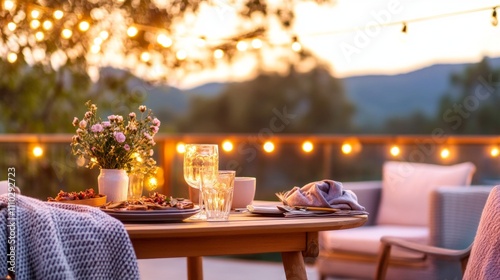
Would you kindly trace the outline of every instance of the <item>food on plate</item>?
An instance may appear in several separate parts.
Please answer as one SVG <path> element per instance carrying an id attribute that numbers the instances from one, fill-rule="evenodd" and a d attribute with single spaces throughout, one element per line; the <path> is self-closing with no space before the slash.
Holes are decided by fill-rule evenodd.
<path id="1" fill-rule="evenodd" d="M 82 200 L 102 197 L 104 195 L 97 194 L 95 193 L 93 188 L 89 188 L 84 191 L 76 192 L 66 192 L 62 190 L 61 189 L 55 198 L 49 197 L 48 196 L 48 201 L 62 202 L 67 201 Z"/>
<path id="2" fill-rule="evenodd" d="M 132 200 L 116 202 L 111 201 L 100 207 L 103 209 L 136 210 L 175 210 L 190 209 L 194 208 L 193 202 L 187 199 L 181 198 L 175 198 L 155 192 L 154 193 L 136 200 Z"/>

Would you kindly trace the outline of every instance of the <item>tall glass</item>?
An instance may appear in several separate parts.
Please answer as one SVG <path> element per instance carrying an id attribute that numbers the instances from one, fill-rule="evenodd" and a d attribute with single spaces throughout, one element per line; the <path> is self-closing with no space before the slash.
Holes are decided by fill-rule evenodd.
<path id="1" fill-rule="evenodd" d="M 184 178 L 190 187 L 198 189 L 199 196 L 198 203 L 200 207 L 200 211 L 198 215 L 192 217 L 191 219 L 206 219 L 205 213 L 203 211 L 203 199 L 202 194 L 203 186 L 211 186 L 218 182 L 218 170 L 219 162 L 218 145 L 214 144 L 185 144 L 184 163 Z"/>

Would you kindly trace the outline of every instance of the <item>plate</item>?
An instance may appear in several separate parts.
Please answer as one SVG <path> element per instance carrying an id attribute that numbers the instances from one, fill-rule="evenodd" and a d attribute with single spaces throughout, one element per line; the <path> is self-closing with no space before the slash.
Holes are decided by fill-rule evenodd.
<path id="1" fill-rule="evenodd" d="M 192 209 L 180 209 L 158 210 L 137 210 L 115 209 L 101 209 L 102 211 L 119 220 L 123 222 L 180 222 L 196 214 L 200 211 L 199 206 L 196 206 Z"/>
<path id="2" fill-rule="evenodd" d="M 98 207 L 103 205 L 107 203 L 106 202 L 107 199 L 105 195 L 98 195 L 94 198 L 83 199 L 75 200 L 57 200 L 59 201 L 51 200 L 47 201 L 50 202 L 67 203 L 72 204 L 85 205 Z"/>
<path id="3" fill-rule="evenodd" d="M 279 209 L 275 206 L 264 206 L 248 205 L 247 208 L 248 211 L 253 214 L 265 215 L 272 216 L 283 216 L 284 211 L 283 211 Z"/>

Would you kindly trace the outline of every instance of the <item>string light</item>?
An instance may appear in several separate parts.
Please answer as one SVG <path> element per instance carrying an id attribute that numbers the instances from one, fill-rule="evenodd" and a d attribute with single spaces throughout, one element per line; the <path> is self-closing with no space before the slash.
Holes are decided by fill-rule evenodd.
<path id="1" fill-rule="evenodd" d="M 213 54 L 215 59 L 220 59 L 224 57 L 224 51 L 221 49 L 216 49 Z"/>
<path id="2" fill-rule="evenodd" d="M 8 11 L 12 11 L 15 7 L 15 2 L 11 0 L 5 0 L 3 5 L 4 9 Z"/>
<path id="3" fill-rule="evenodd" d="M 34 147 L 32 151 L 33 155 L 38 158 L 39 157 L 41 157 L 42 156 L 44 151 L 43 151 L 42 147 L 41 147 L 37 145 L 37 146 Z"/>
<path id="4" fill-rule="evenodd" d="M 7 27 L 10 31 L 14 31 L 17 27 L 17 25 L 13 22 L 9 22 L 7 26 Z"/>
<path id="5" fill-rule="evenodd" d="M 238 41 L 238 43 L 236 45 L 237 50 L 242 52 L 247 50 L 248 48 L 248 43 L 245 41 Z"/>
<path id="6" fill-rule="evenodd" d="M 43 40 L 45 36 L 43 32 L 39 31 L 35 34 L 35 37 L 37 41 L 41 41 Z"/>
<path id="7" fill-rule="evenodd" d="M 298 37 L 296 36 L 294 36 L 292 40 L 293 41 L 291 46 L 292 50 L 296 52 L 300 52 L 302 50 L 302 46 L 300 42 L 298 41 Z"/>
<path id="8" fill-rule="evenodd" d="M 79 24 L 79 29 L 83 32 L 85 32 L 89 30 L 90 26 L 89 22 L 85 21 L 81 21 Z"/>
<path id="9" fill-rule="evenodd" d="M 17 61 L 17 54 L 12 52 L 9 52 L 7 56 L 7 59 L 9 63 L 13 63 Z"/>
<path id="10" fill-rule="evenodd" d="M 275 146 L 273 142 L 269 141 L 268 141 L 264 143 L 263 146 L 264 151 L 268 153 L 272 153 L 275 149 Z"/>
<path id="11" fill-rule="evenodd" d="M 64 14 L 64 12 L 60 10 L 55 10 L 53 15 L 55 19 L 59 20 L 63 18 Z"/>
<path id="12" fill-rule="evenodd" d="M 92 44 L 91 51 L 91 52 L 95 54 L 99 53 L 101 49 L 100 45 L 94 44 L 93 46 Z"/>
<path id="13" fill-rule="evenodd" d="M 225 140 L 222 144 L 222 149 L 227 152 L 228 152 L 232 151 L 234 147 L 233 143 L 229 140 Z"/>
<path id="14" fill-rule="evenodd" d="M 177 152 L 182 154 L 186 151 L 185 146 L 186 145 L 182 142 L 179 142 L 176 146 L 176 148 Z"/>
<path id="15" fill-rule="evenodd" d="M 46 30 L 51 30 L 53 27 L 53 23 L 49 20 L 45 20 L 42 25 L 43 29 Z"/>
<path id="16" fill-rule="evenodd" d="M 496 7 L 494 7 L 492 13 L 492 15 L 491 24 L 496 27 L 498 24 L 498 20 L 497 16 Z"/>
<path id="17" fill-rule="evenodd" d="M 39 20 L 35 19 L 30 22 L 30 27 L 33 29 L 37 29 L 39 28 L 41 24 Z"/>
<path id="18" fill-rule="evenodd" d="M 307 153 L 309 153 L 313 151 L 314 147 L 313 143 L 310 141 L 307 141 L 303 142 L 302 146 L 302 150 Z"/>
<path id="19" fill-rule="evenodd" d="M 138 33 L 138 29 L 134 26 L 132 26 L 128 28 L 127 31 L 127 35 L 130 37 L 135 37 Z"/>
<path id="20" fill-rule="evenodd" d="M 108 39 L 109 35 L 109 32 L 108 32 L 104 30 L 99 33 L 99 37 L 103 39 L 101 40 L 105 40 Z"/>
<path id="21" fill-rule="evenodd" d="M 33 9 L 35 10 L 32 10 L 31 14 L 30 14 L 33 19 L 37 19 L 39 18 L 41 14 L 39 10 Z"/>
<path id="22" fill-rule="evenodd" d="M 162 46 L 166 48 L 171 47 L 173 43 L 172 39 L 167 36 L 168 35 L 163 34 L 159 34 L 157 37 L 157 42 Z"/>
<path id="23" fill-rule="evenodd" d="M 448 148 L 445 148 L 441 149 L 440 153 L 440 157 L 443 159 L 448 159 L 450 157 L 451 153 L 449 149 Z"/>
<path id="24" fill-rule="evenodd" d="M 143 62 L 149 62 L 151 58 L 151 56 L 149 52 L 145 51 L 146 52 L 142 52 L 140 57 Z"/>
<path id="25" fill-rule="evenodd" d="M 490 151 L 490 155 L 493 157 L 498 157 L 500 155 L 500 151 L 498 147 L 494 146 L 496 147 L 492 147 Z"/>
<path id="26" fill-rule="evenodd" d="M 342 153 L 347 155 L 351 153 L 353 149 L 352 145 L 349 143 L 344 143 L 341 147 L 341 149 Z"/>
<path id="27" fill-rule="evenodd" d="M 178 60 L 182 60 L 181 61 L 186 59 L 187 57 L 187 52 L 185 50 L 181 49 L 182 50 L 178 50 L 176 53 L 176 57 Z"/>
<path id="28" fill-rule="evenodd" d="M 401 150 L 400 150 L 399 146 L 395 145 L 393 145 L 390 149 L 390 154 L 394 157 L 398 157 L 396 156 L 400 155 Z"/>
<path id="29" fill-rule="evenodd" d="M 260 49 L 263 45 L 262 41 L 258 38 L 256 38 L 251 41 L 251 46 L 255 49 Z"/>
<path id="30" fill-rule="evenodd" d="M 63 29 L 61 33 L 62 37 L 66 39 L 72 38 L 71 37 L 73 32 L 69 29 Z"/>
<path id="31" fill-rule="evenodd" d="M 401 32 L 405 34 L 407 33 L 407 25 L 404 21 L 403 24 L 403 26 Z"/>

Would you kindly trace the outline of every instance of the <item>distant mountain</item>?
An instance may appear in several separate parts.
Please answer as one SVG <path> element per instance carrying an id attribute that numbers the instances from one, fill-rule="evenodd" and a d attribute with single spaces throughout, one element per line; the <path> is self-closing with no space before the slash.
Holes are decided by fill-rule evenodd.
<path id="1" fill-rule="evenodd" d="M 347 97 L 356 106 L 356 113 L 354 119 L 355 124 L 362 128 L 370 127 L 372 130 L 381 127 L 390 117 L 403 117 L 418 111 L 428 116 L 435 114 L 440 99 L 450 87 L 450 76 L 454 73 L 462 73 L 469 64 L 464 63 L 460 64 L 437 64 L 407 73 L 395 75 L 371 75 L 342 78 Z M 166 120 L 181 116 L 189 110 L 190 97 L 201 96 L 209 98 L 214 97 L 222 93 L 229 84 L 223 83 L 209 83 L 191 89 L 183 90 L 173 87 L 149 87 L 146 105 L 155 111 L 159 117 Z M 500 68 L 500 57 L 487 60 L 493 68 Z"/>
<path id="2" fill-rule="evenodd" d="M 402 117 L 417 111 L 429 116 L 435 114 L 438 107 L 438 103 L 440 99 L 450 87 L 450 76 L 454 73 L 460 73 L 464 71 L 467 66 L 472 64 L 438 64 L 423 68 L 412 72 L 395 75 L 374 75 L 350 77 L 343 79 L 345 90 L 348 97 L 356 107 L 355 123 L 363 127 L 377 127 L 381 125 L 390 117 Z M 500 58 L 488 59 L 488 61 L 493 68 L 500 68 Z"/>

